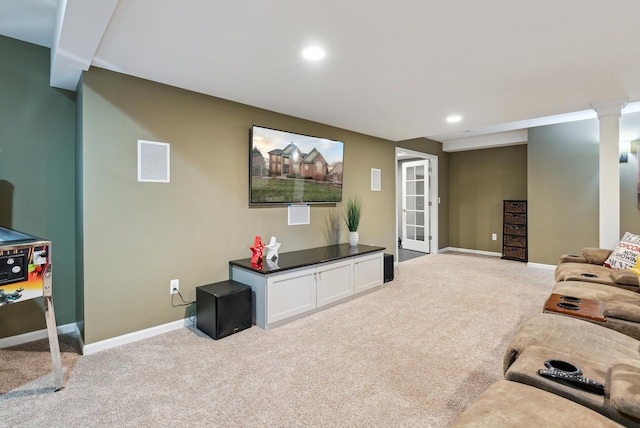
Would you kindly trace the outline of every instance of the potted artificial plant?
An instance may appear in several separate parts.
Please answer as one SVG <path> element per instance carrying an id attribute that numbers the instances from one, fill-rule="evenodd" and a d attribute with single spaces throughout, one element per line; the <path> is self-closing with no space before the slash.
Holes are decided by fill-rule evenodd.
<path id="1" fill-rule="evenodd" d="M 349 231 L 349 236 L 348 238 L 350 246 L 356 246 L 358 243 L 359 237 L 357 232 L 361 216 L 361 211 L 362 203 L 356 194 L 354 197 L 350 197 L 347 202 L 344 215 L 345 220 L 347 227 Z"/>

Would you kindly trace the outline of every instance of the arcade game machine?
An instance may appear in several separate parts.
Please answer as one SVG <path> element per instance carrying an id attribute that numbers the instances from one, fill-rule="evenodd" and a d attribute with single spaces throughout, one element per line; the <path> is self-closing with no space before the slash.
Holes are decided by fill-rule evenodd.
<path id="1" fill-rule="evenodd" d="M 52 250 L 51 241 L 45 240 L 0 226 L 0 311 L 4 306 L 43 296 L 45 317 L 52 360 L 55 387 L 58 391 L 62 386 L 63 379 L 60 353 L 52 295 L 52 273 L 51 256 Z"/>

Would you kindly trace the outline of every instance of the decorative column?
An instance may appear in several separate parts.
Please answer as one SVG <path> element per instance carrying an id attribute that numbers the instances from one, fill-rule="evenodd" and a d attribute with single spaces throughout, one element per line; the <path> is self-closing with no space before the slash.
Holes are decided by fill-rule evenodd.
<path id="1" fill-rule="evenodd" d="M 597 112 L 599 123 L 599 247 L 614 249 L 620 238 L 620 179 L 619 156 L 619 132 L 621 112 L 627 103 L 627 99 L 616 99 L 592 104 L 593 109 Z"/>

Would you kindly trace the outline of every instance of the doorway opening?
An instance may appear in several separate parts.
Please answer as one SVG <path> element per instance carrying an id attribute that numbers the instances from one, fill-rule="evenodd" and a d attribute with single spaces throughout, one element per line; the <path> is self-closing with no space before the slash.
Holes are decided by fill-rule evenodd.
<path id="1" fill-rule="evenodd" d="M 438 157 L 434 155 L 396 147 L 396 239 L 397 243 L 396 260 L 400 262 L 426 254 L 437 253 L 438 247 L 438 207 L 439 203 L 438 188 Z"/>

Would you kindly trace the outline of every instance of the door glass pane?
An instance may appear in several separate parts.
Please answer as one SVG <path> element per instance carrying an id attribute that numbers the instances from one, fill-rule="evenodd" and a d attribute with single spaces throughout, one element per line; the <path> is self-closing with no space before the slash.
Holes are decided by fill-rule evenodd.
<path id="1" fill-rule="evenodd" d="M 408 211 L 406 214 L 406 221 L 408 225 L 414 225 L 416 224 L 415 220 L 416 220 L 415 212 L 413 211 Z"/>
<path id="2" fill-rule="evenodd" d="M 425 239 L 424 231 L 424 227 L 416 227 L 416 240 L 420 241 L 424 241 Z"/>
<path id="3" fill-rule="evenodd" d="M 419 210 L 423 210 L 425 209 L 424 198 L 425 200 L 424 196 L 418 196 L 416 197 L 415 198 L 415 209 Z"/>
<path id="4" fill-rule="evenodd" d="M 423 195 L 424 193 L 424 181 L 416 181 L 416 194 L 419 195 Z"/>
<path id="5" fill-rule="evenodd" d="M 416 178 L 419 179 L 424 179 L 425 176 L 424 171 L 424 166 L 421 165 L 416 167 Z"/>
<path id="6" fill-rule="evenodd" d="M 415 203 L 416 197 L 414 196 L 410 196 L 412 197 L 406 197 L 406 209 L 409 210 L 415 210 L 416 205 L 416 201 Z"/>
<path id="7" fill-rule="evenodd" d="M 408 167 L 406 170 L 406 176 L 407 180 L 414 180 L 415 178 L 415 171 L 414 173 L 415 168 L 413 167 Z"/>
<path id="8" fill-rule="evenodd" d="M 415 227 L 411 226 L 407 226 L 406 231 L 407 229 L 407 239 L 415 240 Z"/>
<path id="9" fill-rule="evenodd" d="M 418 211 L 414 213 L 416 214 L 416 220 L 415 224 L 424 226 L 425 224 L 425 216 L 423 211 Z"/>
<path id="10" fill-rule="evenodd" d="M 415 182 L 407 182 L 406 185 L 406 195 L 415 195 Z"/>

